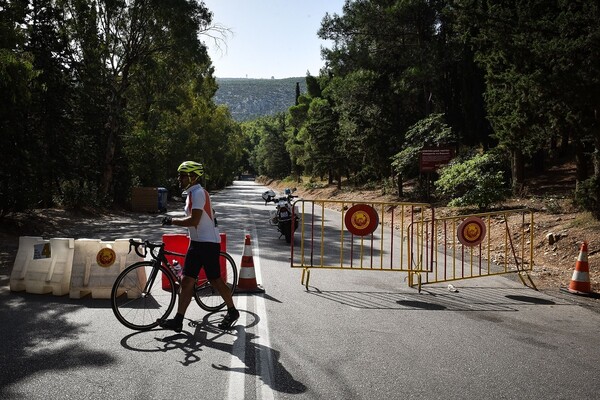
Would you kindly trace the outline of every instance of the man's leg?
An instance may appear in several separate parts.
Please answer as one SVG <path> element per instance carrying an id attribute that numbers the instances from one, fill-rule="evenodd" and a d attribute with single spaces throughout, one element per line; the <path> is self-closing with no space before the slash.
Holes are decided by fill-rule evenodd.
<path id="1" fill-rule="evenodd" d="M 181 284 L 181 291 L 179 295 L 178 304 L 178 313 L 184 315 L 191 301 L 194 291 L 194 287 L 196 279 L 184 275 Z"/>
<path id="2" fill-rule="evenodd" d="M 228 308 L 235 308 L 233 300 L 231 291 L 225 283 L 221 277 L 214 279 L 209 279 L 210 285 L 216 288 L 222 298 L 225 302 Z"/>
<path id="3" fill-rule="evenodd" d="M 226 303 L 228 310 L 222 322 L 218 326 L 222 329 L 230 329 L 234 323 L 238 320 L 239 316 L 239 311 L 235 307 L 233 300 L 231 291 L 224 281 L 220 277 L 215 279 L 210 280 L 211 285 L 217 289 L 220 295 Z"/>
<path id="4" fill-rule="evenodd" d="M 183 324 L 184 315 L 191 301 L 193 294 L 196 279 L 186 276 L 184 276 L 181 283 L 181 289 L 178 300 L 178 308 L 177 313 L 173 319 L 163 320 L 160 321 L 159 324 L 162 328 L 174 330 L 176 332 L 181 332 Z"/>

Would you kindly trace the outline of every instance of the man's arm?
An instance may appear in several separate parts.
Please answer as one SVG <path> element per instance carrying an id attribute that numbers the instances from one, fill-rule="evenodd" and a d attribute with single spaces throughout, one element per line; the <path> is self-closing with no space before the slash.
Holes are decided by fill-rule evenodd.
<path id="1" fill-rule="evenodd" d="M 192 211 L 191 215 L 183 218 L 173 219 L 172 221 L 172 225 L 180 226 L 185 227 L 194 227 L 198 226 L 200 220 L 202 215 L 203 211 L 202 209 L 192 209 Z"/>

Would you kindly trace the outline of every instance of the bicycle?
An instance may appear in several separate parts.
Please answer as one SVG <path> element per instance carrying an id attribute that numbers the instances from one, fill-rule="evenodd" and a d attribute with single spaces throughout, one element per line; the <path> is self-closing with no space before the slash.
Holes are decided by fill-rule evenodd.
<path id="1" fill-rule="evenodd" d="M 140 257 L 145 258 L 149 254 L 153 260 L 148 260 L 137 262 L 125 268 L 117 277 L 113 285 L 111 293 L 111 307 L 117 319 L 128 328 L 135 330 L 149 330 L 159 325 L 158 321 L 167 318 L 174 307 L 181 282 L 181 278 L 177 273 L 173 264 L 168 261 L 167 256 L 183 257 L 186 255 L 166 250 L 164 243 L 153 243 L 149 241 L 140 242 L 129 239 L 129 253 L 133 248 Z M 194 295 L 195 300 L 202 309 L 209 312 L 217 312 L 226 305 L 217 290 L 213 288 L 201 269 L 200 274 L 195 286 Z M 228 253 L 221 251 L 220 255 L 221 275 L 233 294 L 236 290 L 238 274 L 237 267 L 233 259 Z M 162 275 L 159 279 L 159 271 Z"/>

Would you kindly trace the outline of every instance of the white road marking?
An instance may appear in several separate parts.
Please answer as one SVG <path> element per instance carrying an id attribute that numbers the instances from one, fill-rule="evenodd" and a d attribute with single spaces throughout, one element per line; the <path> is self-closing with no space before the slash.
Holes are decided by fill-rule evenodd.
<path id="1" fill-rule="evenodd" d="M 273 400 L 275 396 L 272 388 L 274 379 L 274 369 L 269 334 L 265 300 L 261 294 L 253 295 L 258 321 L 255 348 L 256 365 L 260 367 L 260 371 L 255 372 L 256 398 L 260 400 Z M 243 329 L 238 332 L 238 336 L 233 346 L 230 365 L 230 369 L 246 369 L 244 362 L 246 350 L 246 331 Z M 228 400 L 243 400 L 245 396 L 245 383 L 246 373 L 240 373 L 233 370 L 230 374 L 228 390 Z M 258 236 L 255 223 L 253 225 L 251 239 L 253 263 L 257 284 L 262 286 L 262 281 L 260 257 L 260 250 L 258 244 Z M 236 302 L 236 307 L 241 310 L 239 324 L 246 326 L 248 312 L 248 295 L 235 296 Z M 254 217 L 251 207 L 249 210 L 253 223 Z"/>
<path id="2" fill-rule="evenodd" d="M 245 397 L 245 383 L 246 373 L 235 371 L 235 369 L 244 370 L 246 367 L 244 362 L 245 354 L 246 333 L 245 329 L 240 329 L 237 334 L 238 336 L 233 344 L 230 366 L 232 370 L 229 375 L 228 400 L 243 400 Z M 236 298 L 237 302 L 236 307 L 240 310 L 246 310 L 247 306 L 247 296 L 241 296 Z M 238 323 L 245 327 L 247 319 L 247 312 L 241 311 L 239 316 Z"/>
<path id="3" fill-rule="evenodd" d="M 260 373 L 256 377 L 257 399 L 268 400 L 274 399 L 273 384 L 273 372 L 274 370 L 272 356 L 272 352 L 269 335 L 268 322 L 264 296 L 260 294 L 255 296 L 256 313 L 260 319 L 257 327 L 258 331 L 256 347 L 258 350 L 256 353 L 256 364 L 260 366 Z M 262 285 L 262 281 L 260 257 L 260 251 L 258 243 L 258 235 L 254 221 L 254 216 L 250 208 L 250 214 L 253 222 L 252 229 L 253 236 L 256 240 L 253 247 L 253 258 L 255 269 L 257 284 Z"/>
<path id="4" fill-rule="evenodd" d="M 265 300 L 261 294 L 256 297 L 256 311 L 260 318 L 260 322 L 258 325 L 258 350 L 256 356 L 257 365 L 260 365 L 260 376 L 257 375 L 257 399 L 269 400 L 274 399 L 273 385 L 274 381 L 274 371 L 272 355 L 272 350 L 270 344 L 267 315 L 266 311 Z"/>

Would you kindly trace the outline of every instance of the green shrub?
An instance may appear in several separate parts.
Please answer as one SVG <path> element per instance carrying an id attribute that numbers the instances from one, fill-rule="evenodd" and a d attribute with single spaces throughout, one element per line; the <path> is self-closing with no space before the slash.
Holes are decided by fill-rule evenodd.
<path id="1" fill-rule="evenodd" d="M 99 200 L 97 187 L 89 182 L 74 180 L 67 180 L 62 182 L 61 181 L 59 193 L 54 196 L 54 202 L 58 205 L 67 208 L 76 209 L 88 206 L 93 207 L 99 207 L 103 204 L 100 198 Z"/>
<path id="2" fill-rule="evenodd" d="M 576 205 L 586 210 L 591 212 L 595 219 L 600 219 L 600 179 L 594 177 L 578 183 L 575 194 L 575 201 Z"/>
<path id="3" fill-rule="evenodd" d="M 441 170 L 439 179 L 435 182 L 436 193 L 440 198 L 450 199 L 448 206 L 477 206 L 480 210 L 485 209 L 497 202 L 504 200 L 508 194 L 506 187 L 501 160 L 495 156 L 487 154 L 477 154 L 470 158 L 462 161 L 456 161 Z"/>
<path id="4" fill-rule="evenodd" d="M 553 214 L 561 214 L 563 210 L 563 207 L 560 201 L 560 199 L 551 197 L 545 197 L 547 198 L 543 198 L 543 203 L 548 213 Z"/>

